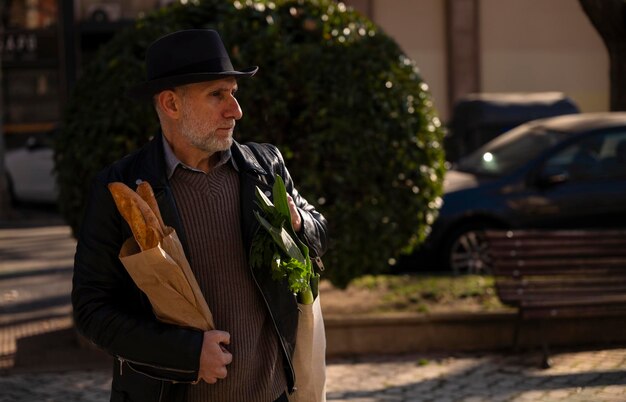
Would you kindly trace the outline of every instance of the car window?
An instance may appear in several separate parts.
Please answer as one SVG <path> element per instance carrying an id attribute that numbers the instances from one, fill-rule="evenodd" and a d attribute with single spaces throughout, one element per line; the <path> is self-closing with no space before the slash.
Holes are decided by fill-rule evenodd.
<path id="1" fill-rule="evenodd" d="M 532 159 L 560 141 L 564 137 L 563 133 L 534 129 L 530 126 L 524 125 L 512 130 L 495 139 L 468 156 L 460 160 L 455 169 L 472 173 L 479 174 L 499 176 L 511 173 Z"/>
<path id="2" fill-rule="evenodd" d="M 549 174 L 566 174 L 570 181 L 585 181 L 590 180 L 626 178 L 626 132 L 617 132 L 591 135 L 583 138 L 548 159 L 544 167 L 544 173 Z"/>

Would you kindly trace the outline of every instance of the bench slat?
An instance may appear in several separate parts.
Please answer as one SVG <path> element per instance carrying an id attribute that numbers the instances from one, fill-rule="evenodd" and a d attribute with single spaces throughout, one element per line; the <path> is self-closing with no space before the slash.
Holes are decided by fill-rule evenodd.
<path id="1" fill-rule="evenodd" d="M 595 230 L 591 229 L 571 230 L 539 230 L 541 229 L 531 230 L 518 229 L 516 230 L 489 230 L 485 231 L 485 235 L 493 239 L 531 239 L 535 238 L 544 239 L 568 239 L 566 238 L 575 239 L 588 238 L 592 239 L 600 237 L 605 239 L 616 238 L 624 238 L 626 235 L 626 230 L 622 229 L 617 229 Z"/>
<path id="2" fill-rule="evenodd" d="M 604 317 L 615 316 L 626 317 L 626 310 L 626 306 L 615 306 L 611 308 L 590 306 L 588 307 L 579 307 L 570 308 L 566 307 L 561 307 L 553 309 L 540 309 L 526 308 L 521 310 L 521 318 L 526 319 L 553 318 L 558 317 L 576 317 L 580 318 L 591 317 L 596 317 L 600 316 Z M 626 318 L 624 320 L 624 325 L 626 328 Z"/>
<path id="3" fill-rule="evenodd" d="M 597 312 L 613 308 L 621 303 L 607 302 L 615 297 L 626 302 L 626 230 L 540 230 L 486 231 L 485 235 L 488 243 L 498 297 L 505 304 L 519 307 L 524 310 L 531 308 L 535 310 L 546 309 L 553 309 L 558 306 L 570 308 L 574 306 L 579 307 L 592 302 L 606 305 Z"/>
<path id="4" fill-rule="evenodd" d="M 572 274 L 565 276 L 546 276 L 544 275 L 537 277 L 528 276 L 521 278 L 501 277 L 496 284 L 501 287 L 533 287 L 537 288 L 559 286 L 608 286 L 626 284 L 626 275 L 612 275 L 609 277 L 601 276 L 576 275 Z"/>
<path id="5" fill-rule="evenodd" d="M 622 318 L 626 330 L 626 230 L 550 230 L 517 230 L 513 231 L 487 231 L 485 235 L 488 257 L 494 274 L 496 294 L 502 303 L 518 309 L 518 321 L 513 342 L 517 344 L 520 320 L 537 319 L 551 319 L 557 317 L 583 317 L 614 316 Z M 548 344 L 543 338 L 542 342 L 544 353 L 542 367 L 548 367 Z"/>
<path id="6" fill-rule="evenodd" d="M 533 247 L 523 248 L 515 248 L 503 246 L 499 247 L 490 247 L 490 255 L 494 260 L 523 259 L 540 259 L 561 258 L 575 255 L 579 258 L 597 259 L 598 256 L 607 255 L 615 257 L 626 257 L 626 242 L 624 244 L 610 248 L 599 246 L 589 246 L 587 245 L 574 248 L 570 247 L 557 246 L 542 248 Z"/>
<path id="7" fill-rule="evenodd" d="M 561 276 L 565 274 L 571 275 L 582 276 L 586 275 L 591 276 L 605 275 L 610 277 L 614 276 L 616 277 L 624 275 L 626 272 L 626 268 L 620 267 L 615 267 L 609 268 L 603 267 L 591 268 L 582 266 L 570 267 L 567 270 L 561 269 L 557 266 L 547 267 L 509 267 L 505 268 L 494 266 L 494 275 L 497 281 L 501 277 L 506 277 L 527 278 L 539 276 Z"/>
<path id="8" fill-rule="evenodd" d="M 615 305 L 622 305 L 626 307 L 626 294 L 616 294 L 614 295 L 598 295 L 591 297 L 582 297 L 570 298 L 564 297 L 552 299 L 538 298 L 537 299 L 529 298 L 522 300 L 521 306 L 527 308 L 551 308 L 563 306 L 563 307 L 584 306 Z"/>
<path id="9" fill-rule="evenodd" d="M 590 296 L 615 295 L 622 295 L 626 294 L 626 287 L 622 286 L 621 287 L 603 288 L 572 288 L 566 289 L 560 288 L 538 289 L 521 289 L 517 288 L 505 289 L 499 289 L 497 292 L 500 297 L 510 299 L 518 299 L 539 298 L 548 299 L 553 298 L 558 300 L 564 297 L 570 297 L 575 296 L 579 297 Z"/>

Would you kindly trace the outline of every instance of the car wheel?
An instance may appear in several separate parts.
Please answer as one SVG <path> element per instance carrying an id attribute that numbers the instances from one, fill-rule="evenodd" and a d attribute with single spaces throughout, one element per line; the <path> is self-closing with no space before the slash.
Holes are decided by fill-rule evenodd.
<path id="1" fill-rule="evenodd" d="M 456 230 L 448 239 L 443 254 L 444 264 L 455 274 L 487 274 L 491 273 L 492 267 L 491 258 L 489 254 L 486 240 L 484 234 L 486 227 L 478 225 L 469 225 Z"/>

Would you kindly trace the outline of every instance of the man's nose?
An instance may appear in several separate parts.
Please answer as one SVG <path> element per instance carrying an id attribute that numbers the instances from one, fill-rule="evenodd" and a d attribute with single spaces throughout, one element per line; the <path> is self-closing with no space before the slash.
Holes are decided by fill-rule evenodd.
<path id="1" fill-rule="evenodd" d="M 229 104 L 225 112 L 225 117 L 230 118 L 234 118 L 232 119 L 239 120 L 243 115 L 243 113 L 239 104 L 235 97 L 231 97 Z"/>

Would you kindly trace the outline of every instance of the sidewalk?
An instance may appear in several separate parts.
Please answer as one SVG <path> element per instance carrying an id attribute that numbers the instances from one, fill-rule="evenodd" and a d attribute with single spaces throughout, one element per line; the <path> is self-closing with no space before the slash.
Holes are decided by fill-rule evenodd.
<path id="1" fill-rule="evenodd" d="M 27 401 L 78 401 L 85 402 L 108 401 L 111 373 L 108 357 L 79 348 L 71 335 L 70 300 L 72 262 L 75 244 L 67 228 L 52 216 L 48 217 L 37 215 L 37 220 L 22 220 L 18 226 L 0 221 L 0 391 L 0 402 Z M 516 355 L 498 353 L 476 354 L 441 354 L 425 353 L 396 356 L 362 356 L 349 359 L 331 359 L 328 363 L 327 400 L 332 401 L 369 402 L 380 401 L 456 401 L 626 401 L 626 348 L 589 351 L 554 351 L 552 369 L 538 370 L 539 352 Z"/>
<path id="2" fill-rule="evenodd" d="M 436 402 L 521 401 L 616 402 L 626 400 L 626 349 L 557 354 L 554 358 L 554 367 L 547 370 L 535 369 L 536 357 L 528 359 L 495 355 L 440 356 L 430 355 L 380 356 L 346 360 L 332 360 L 328 362 L 328 374 L 327 400 L 341 402 Z M 28 373 L 0 376 L 1 402 L 27 401 L 68 402 L 72 401 L 89 402 L 107 402 L 110 383 L 110 369 L 97 370 L 42 373 Z"/>

